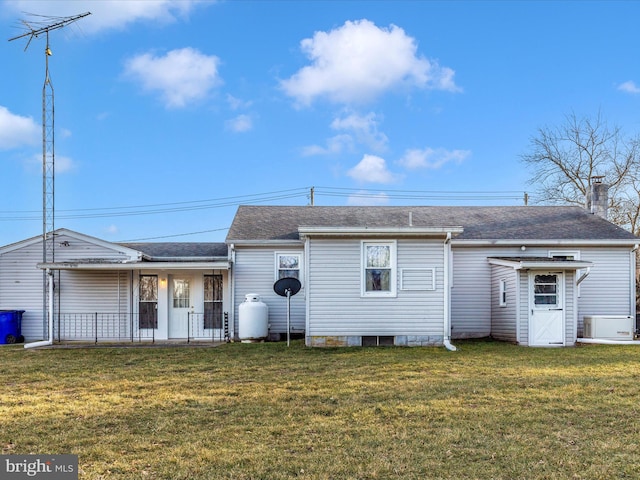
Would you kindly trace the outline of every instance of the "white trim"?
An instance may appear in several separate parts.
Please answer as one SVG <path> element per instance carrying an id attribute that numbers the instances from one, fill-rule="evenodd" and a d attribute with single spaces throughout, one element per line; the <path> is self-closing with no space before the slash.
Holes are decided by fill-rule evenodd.
<path id="1" fill-rule="evenodd" d="M 459 248 L 466 247 L 491 246 L 543 246 L 548 247 L 552 246 L 565 247 L 594 246 L 634 246 L 638 244 L 637 240 L 633 239 L 607 240 L 605 239 L 595 240 L 582 240 L 578 239 L 556 240 L 552 239 L 540 240 L 518 239 L 502 240 L 498 239 L 494 240 L 476 240 L 454 239 L 452 245 Z"/>
<path id="2" fill-rule="evenodd" d="M 298 279 L 301 283 L 304 278 L 303 263 L 304 260 L 303 253 L 298 250 L 296 251 L 274 251 L 274 282 L 279 280 L 279 271 L 281 270 L 279 267 L 279 260 L 280 256 L 293 256 L 298 257 Z"/>
<path id="3" fill-rule="evenodd" d="M 360 263 L 361 275 L 361 297 L 366 298 L 375 298 L 386 297 L 393 298 L 397 297 L 397 242 L 394 240 L 383 240 L 379 241 L 373 240 L 361 240 L 361 259 Z M 390 290 L 386 291 L 366 291 L 366 247 L 370 245 L 373 246 L 390 246 Z"/>
<path id="4" fill-rule="evenodd" d="M 533 259 L 529 260 L 522 258 L 516 258 L 512 259 L 504 258 L 495 258 L 489 257 L 488 262 L 493 265 L 500 265 L 514 268 L 515 270 L 524 269 L 534 269 L 538 270 L 543 269 L 575 270 L 583 268 L 588 268 L 592 266 L 592 262 L 584 261 L 556 261 L 552 262 L 548 261 L 542 261 Z"/>
<path id="5" fill-rule="evenodd" d="M 49 268 L 53 270 L 156 270 L 207 270 L 211 269 L 226 270 L 230 269 L 230 262 L 227 260 L 215 262 L 146 262 L 124 263 L 115 262 L 101 263 L 86 263 L 70 261 L 69 262 L 43 263 L 37 263 L 37 268 L 44 269 Z"/>
<path id="6" fill-rule="evenodd" d="M 365 235 L 370 236 L 419 236 L 417 237 L 432 236 L 444 237 L 448 234 L 459 234 L 463 232 L 463 227 L 457 226 L 427 227 L 336 227 L 338 226 L 328 227 L 299 226 L 298 231 L 301 237 L 312 236 L 327 236 L 331 237 L 342 236 L 360 236 Z"/>

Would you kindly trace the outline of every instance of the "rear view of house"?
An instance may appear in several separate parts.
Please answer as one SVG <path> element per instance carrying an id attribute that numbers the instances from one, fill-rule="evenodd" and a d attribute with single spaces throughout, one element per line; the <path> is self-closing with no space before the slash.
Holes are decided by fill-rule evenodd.
<path id="1" fill-rule="evenodd" d="M 272 292 L 273 283 L 283 276 L 294 276 L 302 282 L 302 289 L 292 302 L 293 329 L 305 333 L 307 346 L 408 345 L 449 345 L 455 339 L 491 336 L 524 345 L 540 346 L 573 345 L 583 333 L 583 317 L 594 315 L 635 316 L 635 251 L 639 238 L 580 207 L 317 207 L 241 206 L 227 236 L 234 264 L 232 277 L 233 305 L 237 305 L 248 292 L 258 293 L 269 306 L 271 333 L 284 333 L 284 303 Z"/>

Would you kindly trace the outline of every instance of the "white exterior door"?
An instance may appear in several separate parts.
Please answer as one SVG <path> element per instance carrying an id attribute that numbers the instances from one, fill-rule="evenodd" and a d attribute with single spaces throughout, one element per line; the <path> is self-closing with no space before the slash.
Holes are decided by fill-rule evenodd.
<path id="1" fill-rule="evenodd" d="M 174 276 L 171 280 L 171 289 L 169 301 L 170 302 L 169 311 L 169 338 L 179 339 L 187 339 L 189 335 L 189 313 L 193 309 L 192 298 L 193 293 L 192 290 L 193 280 L 191 277 L 179 276 Z"/>
<path id="2" fill-rule="evenodd" d="M 529 277 L 530 295 L 529 344 L 533 346 L 559 346 L 565 344 L 565 333 L 563 283 L 563 274 L 556 272 L 532 272 Z"/>

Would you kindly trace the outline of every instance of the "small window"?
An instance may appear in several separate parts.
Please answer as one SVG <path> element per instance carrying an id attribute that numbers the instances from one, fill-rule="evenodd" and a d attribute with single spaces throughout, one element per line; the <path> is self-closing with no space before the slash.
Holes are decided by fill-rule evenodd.
<path id="1" fill-rule="evenodd" d="M 282 278 L 295 278 L 302 281 L 301 269 L 302 255 L 298 253 L 276 253 L 276 281 Z"/>
<path id="2" fill-rule="evenodd" d="M 506 307 L 507 305 L 507 296 L 506 281 L 502 278 L 499 282 L 499 306 L 502 307 Z"/>
<path id="3" fill-rule="evenodd" d="M 394 242 L 375 243 L 371 242 L 363 242 L 362 258 L 363 262 L 363 277 L 362 281 L 363 287 L 363 295 L 368 296 L 396 296 L 396 283 L 395 260 L 396 251 Z"/>

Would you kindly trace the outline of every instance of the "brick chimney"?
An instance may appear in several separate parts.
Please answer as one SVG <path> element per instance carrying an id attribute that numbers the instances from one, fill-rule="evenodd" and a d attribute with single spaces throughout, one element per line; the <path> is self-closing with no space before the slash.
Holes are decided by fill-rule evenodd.
<path id="1" fill-rule="evenodd" d="M 592 176 L 591 181 L 590 190 L 587 192 L 586 207 L 591 213 L 607 219 L 608 215 L 608 192 L 609 186 L 603 182 L 604 176 Z"/>

